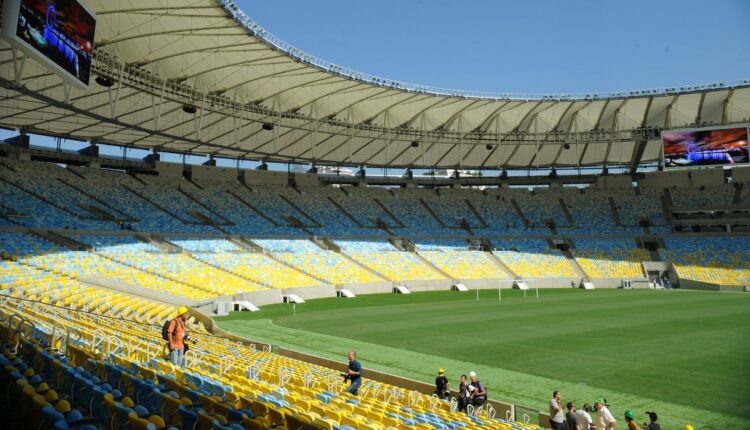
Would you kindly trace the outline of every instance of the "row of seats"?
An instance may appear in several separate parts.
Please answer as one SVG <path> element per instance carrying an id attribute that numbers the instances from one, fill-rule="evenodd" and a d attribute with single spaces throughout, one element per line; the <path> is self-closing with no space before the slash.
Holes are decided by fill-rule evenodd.
<path id="1" fill-rule="evenodd" d="M 718 185 L 684 188 L 671 188 L 670 192 L 675 209 L 712 209 L 731 206 L 735 192 L 735 188 L 733 184 Z"/>
<path id="2" fill-rule="evenodd" d="M 57 246 L 34 236 L 29 235 L 2 233 L 0 237 L 0 254 L 3 259 L 0 263 L 0 294 L 7 296 L 27 299 L 64 307 L 120 318 L 126 318 L 140 322 L 155 324 L 161 323 L 174 312 L 174 307 L 150 301 L 114 291 L 97 288 L 78 279 L 80 268 L 70 261 L 76 257 L 62 252 Z M 66 267 L 62 268 L 44 259 L 63 254 L 61 261 L 65 261 Z"/>
<path id="3" fill-rule="evenodd" d="M 15 179 L 18 172 L 0 164 L 0 199 L 7 215 L 5 219 L 10 224 L 30 227 L 43 226 L 53 226 L 83 229 L 105 229 L 112 228 L 107 222 L 86 218 L 82 218 L 71 212 L 63 210 L 60 206 L 53 204 L 49 197 L 53 197 L 45 191 L 43 195 L 47 196 L 47 201 L 31 194 L 30 190 L 24 188 L 25 179 Z"/>
<path id="4" fill-rule="evenodd" d="M 214 296 L 234 294 L 265 289 L 264 286 L 249 278 L 245 278 L 183 253 L 175 254 L 150 253 L 141 251 L 114 249 L 105 248 L 97 251 L 105 256 L 120 263 L 154 275 L 187 285 L 199 290 L 203 290 Z"/>
<path id="5" fill-rule="evenodd" d="M 447 240 L 445 241 L 417 241 L 415 245 L 419 254 L 432 264 L 456 280 L 471 279 L 497 279 L 510 277 L 491 256 L 491 254 L 477 249 L 471 249 L 466 242 L 457 240 Z"/>
<path id="6" fill-rule="evenodd" d="M 229 224 L 222 224 L 221 228 L 232 234 L 294 234 L 294 229 L 283 227 L 284 223 L 280 220 L 275 224 L 250 208 L 249 204 L 257 198 L 247 188 L 238 186 L 234 183 L 215 181 L 195 181 L 200 187 L 192 187 L 182 190 L 187 194 L 206 205 L 212 208 L 226 220 Z"/>
<path id="7" fill-rule="evenodd" d="M 644 249 L 638 248 L 632 239 L 574 239 L 575 249 L 570 250 L 578 263 L 587 275 L 594 278 L 641 278 L 645 277 L 641 263 L 648 260 L 648 254 Z"/>
<path id="8" fill-rule="evenodd" d="M 99 289 L 83 283 L 71 277 L 42 270 L 28 265 L 7 261 L 0 261 L 0 268 L 3 272 L 0 276 L 0 294 L 7 296 L 13 296 L 83 311 L 107 315 L 118 318 L 126 318 L 136 321 L 151 324 L 159 324 L 170 318 L 174 311 L 174 307 L 149 301 L 132 296 L 108 290 Z"/>
<path id="9" fill-rule="evenodd" d="M 320 285 L 321 282 L 298 270 L 283 264 L 269 256 L 259 252 L 244 252 L 242 253 L 204 253 L 194 254 L 197 259 L 211 266 L 219 267 L 223 270 L 254 281 L 259 284 L 273 288 L 291 288 Z"/>
<path id="10" fill-rule="evenodd" d="M 655 226 L 666 226 L 660 197 L 664 190 L 654 188 L 597 190 L 545 189 L 450 189 L 438 191 L 427 189 L 395 189 L 348 187 L 339 188 L 329 187 L 247 186 L 232 182 L 194 181 L 81 167 L 62 167 L 51 163 L 3 160 L 0 166 L 1 223 L 34 227 L 67 227 L 75 229 L 115 230 L 126 224 L 137 231 L 167 233 L 224 233 L 248 235 L 272 234 L 341 236 L 346 235 L 386 235 L 379 227 L 386 226 L 393 234 L 405 236 L 449 235 L 468 225 L 478 235 L 509 235 L 548 234 L 546 222 L 553 219 L 558 229 L 577 228 L 579 233 L 604 232 L 630 232 L 645 217 Z M 671 189 L 675 207 L 702 207 L 731 204 L 735 193 L 732 184 L 697 188 Z M 620 221 L 618 226 L 609 203 L 611 198 Z M 569 221 L 564 209 L 569 210 L 573 223 Z M 304 228 L 294 227 L 297 220 Z"/>
<path id="11" fill-rule="evenodd" d="M 424 193 L 423 199 L 425 203 L 447 227 L 460 227 L 463 222 L 473 229 L 484 229 L 486 225 L 474 212 L 467 202 L 467 197 L 472 194 L 476 195 L 482 193 L 477 190 L 463 190 L 450 189 L 442 191 L 438 194 L 434 193 Z"/>
<path id="12" fill-rule="evenodd" d="M 750 285 L 750 237 L 714 237 L 692 236 L 668 236 L 663 239 L 667 248 L 661 252 L 668 260 L 672 262 L 680 278 L 726 285 Z"/>
<path id="13" fill-rule="evenodd" d="M 545 240 L 533 239 L 517 240 L 499 240 L 493 241 L 494 248 L 493 253 L 513 272 L 520 277 L 524 278 L 567 277 L 576 277 L 575 272 L 563 255 L 549 246 Z"/>
<path id="14" fill-rule="evenodd" d="M 0 342 L 21 344 L 17 356 L 0 347 L 2 374 L 0 381 L 1 395 L 17 387 L 24 395 L 0 397 L 0 402 L 16 401 L 28 411 L 39 410 L 40 414 L 20 414 L 14 417 L 24 420 L 50 419 L 56 428 L 120 428 L 149 429 L 172 427 L 186 429 L 341 429 L 471 429 L 536 430 L 537 426 L 495 418 L 489 407 L 472 416 L 452 410 L 451 405 L 424 394 L 368 379 L 364 381 L 359 397 L 354 398 L 345 393 L 338 369 L 327 368 L 271 353 L 230 339 L 195 333 L 197 343 L 186 356 L 184 367 L 176 367 L 164 359 L 164 345 L 157 326 L 119 320 L 115 323 L 103 316 L 43 305 L 31 306 L 24 300 L 0 301 Z M 18 315 L 34 325 L 12 325 L 8 323 L 10 314 Z M 70 331 L 74 336 L 60 336 L 60 330 Z"/>
<path id="15" fill-rule="evenodd" d="M 452 250 L 442 251 L 422 251 L 418 252 L 432 264 L 451 276 L 451 278 L 459 280 L 464 279 L 489 279 L 508 278 L 509 274 L 502 270 L 499 265 L 494 262 L 487 252 L 464 250 Z"/>
<path id="16" fill-rule="evenodd" d="M 532 193 L 525 189 L 515 189 L 511 195 L 520 207 L 523 213 L 532 226 L 539 227 L 544 226 L 547 220 L 553 220 L 555 224 L 558 228 L 567 228 L 572 227 L 565 215 L 559 199 L 560 195 L 560 190 L 540 189 L 536 190 Z"/>
<path id="17" fill-rule="evenodd" d="M 158 248 L 129 236 L 72 236 L 74 240 L 94 247 L 88 251 L 68 250 L 31 234 L 0 233 L 0 254 L 5 259 L 28 267 L 74 279 L 105 278 L 198 301 L 225 295 L 274 288 L 291 288 L 329 284 L 363 283 L 389 281 L 453 279 L 487 279 L 506 278 L 513 275 L 526 278 L 575 277 L 575 270 L 564 255 L 540 239 L 494 240 L 494 255 L 470 248 L 465 241 L 416 241 L 417 253 L 400 251 L 386 241 L 336 241 L 342 252 L 323 250 L 308 240 L 278 239 L 256 239 L 254 244 L 266 251 L 249 251 L 226 239 L 173 239 L 172 243 L 183 247 L 184 253 L 164 253 Z M 668 236 L 666 257 L 673 261 L 680 277 L 718 283 L 743 285 L 748 282 L 746 242 L 743 238 L 691 237 Z M 643 278 L 644 274 L 641 263 L 649 260 L 649 255 L 631 239 L 603 238 L 574 238 L 571 252 L 586 275 L 596 278 Z M 513 272 L 507 274 L 503 264 Z"/>
<path id="18" fill-rule="evenodd" d="M 447 279 L 443 275 L 419 258 L 416 254 L 397 250 L 387 242 L 341 241 L 336 241 L 342 251 L 364 265 L 372 269 L 389 281 L 397 282 L 407 280 L 434 280 Z"/>
<path id="19" fill-rule="evenodd" d="M 170 239 L 171 243 L 191 253 L 234 253 L 244 251 L 241 247 L 229 240 L 223 239 L 215 239 L 204 238 L 200 239 Z"/>
<path id="20" fill-rule="evenodd" d="M 391 229 L 396 229 L 400 227 L 400 222 L 380 205 L 378 202 L 390 196 L 389 190 L 378 188 L 369 189 L 356 187 L 348 187 L 348 189 L 340 188 L 341 193 L 335 193 L 331 198 L 361 225 L 368 230 L 368 234 L 377 234 L 378 220 Z"/>
<path id="21" fill-rule="evenodd" d="M 295 268 L 299 271 L 317 279 L 321 279 L 330 284 L 338 285 L 348 283 L 366 283 L 383 281 L 383 279 L 349 259 L 345 255 L 329 250 L 323 250 L 308 240 L 272 239 L 254 239 L 253 242 L 260 246 L 276 258 Z"/>
<path id="22" fill-rule="evenodd" d="M 134 230 L 143 231 L 174 232 L 190 231 L 199 232 L 219 232 L 214 229 L 207 229 L 203 226 L 186 224 L 171 214 L 153 205 L 137 193 L 144 190 L 145 186 L 139 179 L 123 172 L 113 171 L 82 167 L 71 167 L 67 168 L 78 175 L 70 180 L 73 184 L 95 198 L 97 202 L 106 203 L 108 210 L 124 221 L 133 226 Z"/>
<path id="23" fill-rule="evenodd" d="M 636 233 L 640 230 L 637 219 L 633 223 L 631 219 L 625 222 L 620 218 L 621 226 L 616 225 L 612 212 L 609 193 L 598 190 L 587 190 L 585 193 L 578 190 L 570 190 L 561 195 L 562 200 L 568 204 L 568 209 L 576 225 L 576 233 L 581 234 L 601 234 L 606 233 L 611 234 L 635 232 Z"/>

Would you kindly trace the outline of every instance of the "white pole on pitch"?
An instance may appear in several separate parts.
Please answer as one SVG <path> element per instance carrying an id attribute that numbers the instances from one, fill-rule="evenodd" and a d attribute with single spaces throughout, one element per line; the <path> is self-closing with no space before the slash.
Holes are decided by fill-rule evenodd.
<path id="1" fill-rule="evenodd" d="M 502 300 L 501 293 L 502 282 L 500 281 L 499 280 L 498 289 L 498 297 L 499 303 Z"/>
<path id="2" fill-rule="evenodd" d="M 477 286 L 476 291 L 476 300 L 479 301 L 479 290 Z"/>
<path id="3" fill-rule="evenodd" d="M 539 296 L 538 287 L 535 288 L 536 292 L 536 297 L 538 300 Z"/>
<path id="4" fill-rule="evenodd" d="M 296 317 L 296 303 L 293 303 L 293 317 Z"/>

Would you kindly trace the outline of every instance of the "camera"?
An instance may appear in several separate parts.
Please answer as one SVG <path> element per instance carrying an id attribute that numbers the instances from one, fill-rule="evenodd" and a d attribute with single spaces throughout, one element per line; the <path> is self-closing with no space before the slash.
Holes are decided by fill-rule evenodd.
<path id="1" fill-rule="evenodd" d="M 343 378 L 343 382 L 348 382 L 346 381 L 350 379 L 350 375 L 349 375 L 345 373 L 342 373 L 339 375 Z"/>

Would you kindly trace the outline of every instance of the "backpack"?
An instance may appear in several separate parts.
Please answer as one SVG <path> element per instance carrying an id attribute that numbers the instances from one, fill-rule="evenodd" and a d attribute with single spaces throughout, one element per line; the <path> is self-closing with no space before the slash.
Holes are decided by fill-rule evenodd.
<path id="1" fill-rule="evenodd" d="M 477 390 L 482 391 L 482 389 L 485 393 L 484 396 L 486 401 L 488 398 L 488 393 L 486 387 L 481 381 L 477 380 L 476 386 Z"/>
<path id="2" fill-rule="evenodd" d="M 172 321 L 175 321 L 173 320 L 167 320 L 164 324 L 162 328 L 162 337 L 164 340 L 169 341 L 169 325 L 170 327 Z"/>

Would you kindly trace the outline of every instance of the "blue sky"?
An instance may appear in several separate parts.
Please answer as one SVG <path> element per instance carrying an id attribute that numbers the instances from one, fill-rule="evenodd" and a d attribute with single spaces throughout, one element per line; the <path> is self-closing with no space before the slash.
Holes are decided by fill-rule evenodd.
<path id="1" fill-rule="evenodd" d="M 679 1 L 485 0 L 381 0 L 377 1 L 339 0 L 314 1 L 306 0 L 234 0 L 259 24 L 282 39 L 309 53 L 337 64 L 390 79 L 454 89 L 537 94 L 645 89 L 743 79 L 750 79 L 750 0 Z"/>

